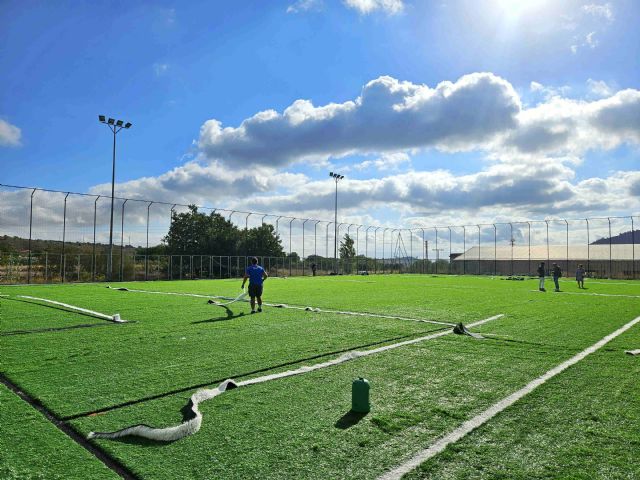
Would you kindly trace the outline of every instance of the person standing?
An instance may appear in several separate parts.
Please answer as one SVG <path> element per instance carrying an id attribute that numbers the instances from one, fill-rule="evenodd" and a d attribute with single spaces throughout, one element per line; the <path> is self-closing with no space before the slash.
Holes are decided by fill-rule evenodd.
<path id="1" fill-rule="evenodd" d="M 252 265 L 246 268 L 245 274 L 243 278 L 242 289 L 243 289 L 248 278 L 249 282 L 248 292 L 250 297 L 251 311 L 252 315 L 256 313 L 255 309 L 256 299 L 257 299 L 258 308 L 257 311 L 262 313 L 262 304 L 263 282 L 268 276 L 266 272 L 262 267 L 258 265 L 258 259 L 254 256 L 251 260 Z"/>
<path id="2" fill-rule="evenodd" d="M 582 264 L 580 264 L 577 269 L 576 272 L 576 280 L 579 288 L 584 289 L 584 277 L 586 272 L 585 271 Z"/>
<path id="3" fill-rule="evenodd" d="M 537 271 L 539 278 L 539 290 L 543 292 L 545 292 L 546 291 L 544 286 L 545 278 L 545 264 L 544 262 L 540 262 Z"/>
<path id="4" fill-rule="evenodd" d="M 316 263 L 313 263 L 311 264 L 312 276 L 316 276 L 316 271 L 317 267 Z"/>
<path id="5" fill-rule="evenodd" d="M 553 263 L 553 266 L 552 273 L 555 286 L 555 292 L 560 292 L 559 282 L 559 278 L 562 276 L 562 272 L 560 268 L 557 264 L 558 263 Z"/>

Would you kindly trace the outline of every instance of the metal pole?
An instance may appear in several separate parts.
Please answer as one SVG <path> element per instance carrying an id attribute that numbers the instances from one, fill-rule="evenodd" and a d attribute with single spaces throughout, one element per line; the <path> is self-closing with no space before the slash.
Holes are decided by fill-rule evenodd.
<path id="1" fill-rule="evenodd" d="M 32 230 L 33 208 L 33 197 L 36 191 L 35 187 L 31 193 L 30 202 L 30 210 L 29 227 L 28 256 L 28 279 L 27 283 L 29 284 L 31 283 L 32 265 L 32 250 L 31 246 L 32 240 Z"/>
<path id="2" fill-rule="evenodd" d="M 369 229 L 373 228 L 375 227 L 370 226 L 365 229 L 365 270 L 369 271 L 368 270 L 368 233 Z"/>
<path id="3" fill-rule="evenodd" d="M 96 254 L 96 230 L 97 208 L 97 202 L 101 196 L 99 194 L 94 202 L 94 211 L 93 234 L 93 245 L 92 276 L 92 281 L 95 282 L 95 276 L 97 267 Z"/>
<path id="4" fill-rule="evenodd" d="M 589 272 L 590 268 L 590 232 L 589 219 L 585 217 L 585 220 L 587 228 L 587 272 Z"/>
<path id="5" fill-rule="evenodd" d="M 422 270 L 421 268 L 422 272 L 420 273 L 424 274 L 425 272 L 425 268 L 427 260 L 427 256 L 426 251 L 423 255 Z M 425 238 L 425 230 L 424 228 L 420 228 L 420 229 L 422 232 L 422 243 L 423 247 L 426 243 Z"/>
<path id="6" fill-rule="evenodd" d="M 337 216 L 338 194 L 338 176 L 334 177 L 335 183 L 335 197 L 334 228 L 335 228 L 334 235 L 334 273 L 336 274 L 338 273 L 337 258 L 338 233 L 339 227 L 337 221 Z"/>
<path id="7" fill-rule="evenodd" d="M 547 220 L 545 220 L 546 226 L 546 236 L 547 256 L 547 270 L 548 272 L 550 261 L 549 240 L 549 221 Z"/>
<path id="8" fill-rule="evenodd" d="M 433 227 L 435 230 L 435 236 L 436 252 L 436 256 L 435 273 L 437 276 L 438 272 L 439 252 L 438 245 L 438 229 L 437 227 Z"/>
<path id="9" fill-rule="evenodd" d="M 329 255 L 328 244 L 328 237 L 329 227 L 332 223 L 333 222 L 328 222 L 326 226 L 326 231 L 325 238 L 326 242 L 325 249 L 325 258 L 329 258 L 328 255 Z"/>
<path id="10" fill-rule="evenodd" d="M 292 259 L 292 222 L 297 219 L 295 217 L 290 220 L 289 225 L 289 276 L 291 276 L 292 272 L 292 265 L 291 267 Z"/>
<path id="11" fill-rule="evenodd" d="M 466 274 L 466 228 L 463 224 L 462 229 L 463 227 L 463 256 L 464 254 L 463 261 L 463 274 L 467 275 Z"/>
<path id="12" fill-rule="evenodd" d="M 568 222 L 565 218 L 564 221 L 566 225 L 566 274 L 568 277 L 569 267 L 569 227 Z"/>
<path id="13" fill-rule="evenodd" d="M 413 233 L 411 229 L 408 229 L 408 230 L 410 234 L 410 253 L 412 265 L 413 267 Z M 414 268 L 410 269 L 413 270 L 413 269 Z"/>
<path id="14" fill-rule="evenodd" d="M 150 209 L 151 205 L 155 202 L 151 201 L 148 205 L 147 210 L 147 214 L 146 237 L 146 241 L 145 264 L 145 281 L 147 280 L 148 274 L 148 268 L 149 246 L 149 229 Z"/>
<path id="15" fill-rule="evenodd" d="M 116 151 L 116 135 L 118 130 L 114 127 L 109 126 L 113 133 L 113 141 L 112 164 L 111 200 L 110 219 L 109 249 L 108 265 L 107 274 L 107 280 L 112 282 L 112 272 L 113 228 L 114 199 L 115 179 Z"/>
<path id="16" fill-rule="evenodd" d="M 306 218 L 302 224 L 302 275 L 304 276 L 306 275 L 305 262 L 305 224 L 310 220 Z"/>
<path id="17" fill-rule="evenodd" d="M 452 231 L 451 226 L 447 226 L 447 228 L 449 231 L 449 245 L 450 249 L 449 260 L 449 274 L 451 274 L 452 268 Z"/>
<path id="18" fill-rule="evenodd" d="M 636 278 L 635 261 L 635 236 L 634 225 L 633 216 L 630 216 L 631 224 L 632 230 L 631 228 L 632 236 L 632 277 L 635 281 Z"/>
<path id="19" fill-rule="evenodd" d="M 611 224 L 610 217 L 607 217 L 609 229 L 609 273 L 608 278 L 612 278 L 613 271 L 612 268 L 612 243 L 611 228 Z"/>
<path id="20" fill-rule="evenodd" d="M 317 225 L 322 222 L 318 220 L 319 221 L 315 221 L 314 226 L 314 257 L 315 257 L 314 261 L 317 261 Z"/>
<path id="21" fill-rule="evenodd" d="M 124 281 L 123 270 L 123 254 L 124 256 L 123 248 L 124 226 L 125 210 L 125 206 L 128 200 L 129 199 L 125 199 L 122 205 L 121 220 L 121 245 L 120 254 L 121 252 L 120 261 L 120 281 Z"/>
<path id="22" fill-rule="evenodd" d="M 530 276 L 532 272 L 531 269 L 531 224 L 528 220 L 527 222 L 528 226 L 528 272 Z"/>
<path id="23" fill-rule="evenodd" d="M 511 253 L 511 269 L 510 267 L 511 272 L 511 276 L 513 276 L 514 272 L 514 245 L 515 241 L 513 235 L 513 227 L 512 223 L 509 223 L 510 229 L 510 233 Z"/>
<path id="24" fill-rule="evenodd" d="M 480 271 L 481 253 L 481 230 L 480 225 L 477 225 L 478 229 L 478 275 L 480 275 Z"/>
<path id="25" fill-rule="evenodd" d="M 359 229 L 364 227 L 364 225 L 358 225 L 358 227 L 356 231 L 356 260 L 360 255 L 361 257 L 361 254 L 359 246 Z M 360 270 L 359 268 L 356 270 Z M 356 263 L 357 265 L 357 260 Z"/>
<path id="26" fill-rule="evenodd" d="M 494 276 L 497 276 L 497 229 L 496 224 L 492 224 L 494 229 Z"/>
<path id="27" fill-rule="evenodd" d="M 67 192 L 64 199 L 63 220 L 63 233 L 62 248 L 61 269 L 62 267 L 61 276 L 61 283 L 64 283 L 65 278 L 66 262 L 65 248 L 66 234 L 66 218 L 67 202 L 67 198 L 71 192 Z"/>
<path id="28" fill-rule="evenodd" d="M 383 227 L 376 227 L 374 231 L 374 273 L 378 274 L 377 273 L 377 264 L 378 266 L 377 259 L 377 231 Z"/>

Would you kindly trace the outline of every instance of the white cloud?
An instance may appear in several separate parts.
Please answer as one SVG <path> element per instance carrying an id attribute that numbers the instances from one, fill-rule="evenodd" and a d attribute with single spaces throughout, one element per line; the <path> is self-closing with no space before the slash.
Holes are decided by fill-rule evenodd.
<path id="1" fill-rule="evenodd" d="M 511 85 L 501 78 L 489 73 L 475 73 L 461 77 L 455 82 L 442 82 L 434 88 L 401 81 L 385 76 L 367 83 L 357 99 L 339 104 L 332 103 L 317 107 L 308 100 L 297 100 L 280 114 L 273 110 L 262 111 L 245 120 L 237 127 L 225 127 L 214 118 L 202 124 L 198 146 L 209 159 L 216 159 L 234 167 L 253 165 L 281 166 L 304 160 L 310 163 L 317 163 L 331 156 L 337 157 L 355 153 L 374 153 L 395 152 L 416 147 L 434 146 L 451 151 L 475 148 L 488 142 L 498 133 L 515 126 L 515 119 L 521 108 L 520 99 Z"/>
<path id="2" fill-rule="evenodd" d="M 322 0 L 298 0 L 287 7 L 286 13 L 298 13 L 310 11 L 318 11 L 323 9 L 324 5 Z"/>
<path id="3" fill-rule="evenodd" d="M 604 4 L 590 4 L 582 6 L 582 10 L 588 14 L 597 17 L 605 19 L 608 22 L 613 22 L 614 18 L 614 15 L 612 7 L 610 3 Z"/>
<path id="4" fill-rule="evenodd" d="M 0 118 L 0 146 L 16 147 L 21 145 L 21 129 Z"/>
<path id="5" fill-rule="evenodd" d="M 378 158 L 374 160 L 366 160 L 354 166 L 355 169 L 360 171 L 374 169 L 379 171 L 398 170 L 400 166 L 410 162 L 410 158 L 408 154 L 403 152 L 394 152 L 392 153 L 387 153 L 383 154 Z"/>
<path id="6" fill-rule="evenodd" d="M 345 5 L 349 8 L 356 10 L 359 14 L 364 15 L 372 13 L 379 10 L 391 15 L 399 14 L 403 11 L 404 5 L 402 0 L 343 0 Z"/>
<path id="7" fill-rule="evenodd" d="M 591 94 L 597 97 L 607 97 L 611 96 L 614 92 L 613 88 L 603 81 L 597 81 L 590 78 L 587 81 L 587 85 L 589 90 Z"/>

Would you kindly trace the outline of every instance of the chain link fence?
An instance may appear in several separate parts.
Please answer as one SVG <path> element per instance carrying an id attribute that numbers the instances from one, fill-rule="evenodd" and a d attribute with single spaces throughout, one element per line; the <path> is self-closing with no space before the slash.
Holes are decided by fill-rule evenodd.
<path id="1" fill-rule="evenodd" d="M 0 185 L 0 284 L 87 282 L 107 281 L 110 271 L 112 281 L 236 278 L 242 276 L 251 256 L 257 256 L 270 275 L 285 276 L 344 274 L 390 274 L 394 273 L 500 275 L 534 275 L 540 262 L 544 262 L 547 272 L 555 261 L 569 277 L 580 263 L 591 277 L 636 279 L 640 266 L 635 246 L 640 242 L 640 231 L 635 231 L 640 217 L 635 215 L 574 220 L 553 219 L 469 225 L 397 228 L 341 223 L 335 228 L 335 222 L 279 215 L 200 207 L 199 211 L 211 211 L 222 215 L 242 231 L 267 223 L 273 225 L 286 253 L 284 257 L 270 257 L 259 251 L 231 257 L 227 252 L 212 252 L 208 255 L 155 255 L 152 251 L 168 233 L 173 213 L 187 212 L 187 205 L 136 199 L 113 198 L 113 222 L 111 222 L 111 197 L 5 185 Z M 333 259 L 346 235 L 354 240 L 355 257 Z"/>

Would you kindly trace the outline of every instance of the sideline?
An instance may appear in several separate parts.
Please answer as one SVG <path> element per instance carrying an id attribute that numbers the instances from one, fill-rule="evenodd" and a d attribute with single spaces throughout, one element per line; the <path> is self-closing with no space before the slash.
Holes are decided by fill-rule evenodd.
<path id="1" fill-rule="evenodd" d="M 535 379 L 519 390 L 506 397 L 471 419 L 467 421 L 451 432 L 438 440 L 431 446 L 415 455 L 406 462 L 379 477 L 378 480 L 395 480 L 410 472 L 427 460 L 442 452 L 447 446 L 458 441 L 472 431 L 479 427 L 535 389 L 549 380 L 596 351 L 635 325 L 640 322 L 639 316 L 584 350 Z"/>

